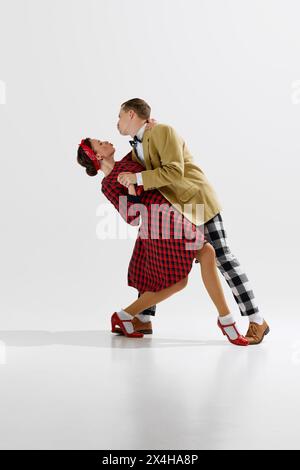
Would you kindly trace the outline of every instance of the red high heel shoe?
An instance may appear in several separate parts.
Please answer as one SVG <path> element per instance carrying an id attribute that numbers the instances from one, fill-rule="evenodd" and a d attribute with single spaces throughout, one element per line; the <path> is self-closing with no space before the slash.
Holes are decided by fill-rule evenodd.
<path id="1" fill-rule="evenodd" d="M 222 325 L 220 322 L 220 320 L 218 320 L 218 325 L 221 330 L 223 333 L 223 335 L 227 336 L 228 339 L 232 344 L 240 346 L 248 346 L 249 344 L 249 342 L 247 338 L 240 334 L 235 325 L 237 324 L 235 323 L 226 325 Z M 238 336 L 239 337 L 234 340 L 232 340 L 229 336 L 225 330 L 226 327 L 233 327 L 235 331 Z"/>
<path id="2" fill-rule="evenodd" d="M 135 338 L 141 338 L 145 335 L 142 333 L 137 332 L 129 333 L 128 333 L 124 325 L 124 322 L 131 322 L 132 324 L 132 320 L 121 320 L 117 314 L 116 312 L 112 315 L 111 320 L 112 330 L 110 330 L 114 333 L 119 332 L 119 330 L 115 328 L 117 327 L 118 325 L 124 335 L 128 337 Z"/>

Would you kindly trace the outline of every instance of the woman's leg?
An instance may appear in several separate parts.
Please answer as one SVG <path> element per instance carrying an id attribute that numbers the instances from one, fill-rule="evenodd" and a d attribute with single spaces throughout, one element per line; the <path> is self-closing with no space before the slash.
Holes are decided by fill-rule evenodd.
<path id="1" fill-rule="evenodd" d="M 201 269 L 202 278 L 207 291 L 209 295 L 216 307 L 220 317 L 228 315 L 230 311 L 226 302 L 223 290 L 218 273 L 216 264 L 216 260 L 215 251 L 213 247 L 210 243 L 206 243 L 203 248 L 199 250 L 197 257 L 200 263 Z"/>
<path id="2" fill-rule="evenodd" d="M 240 346 L 247 346 L 250 342 L 240 334 L 236 326 L 234 318 L 231 314 L 226 302 L 222 287 L 217 270 L 215 251 L 211 244 L 207 243 L 198 253 L 197 259 L 199 259 L 203 281 L 207 290 L 219 313 L 218 325 L 231 343 Z"/>
<path id="3" fill-rule="evenodd" d="M 167 288 L 157 292 L 146 292 L 141 295 L 137 300 L 123 310 L 133 316 L 137 315 L 147 308 L 157 304 L 161 302 L 176 293 L 185 288 L 188 282 L 188 276 L 175 284 Z"/>

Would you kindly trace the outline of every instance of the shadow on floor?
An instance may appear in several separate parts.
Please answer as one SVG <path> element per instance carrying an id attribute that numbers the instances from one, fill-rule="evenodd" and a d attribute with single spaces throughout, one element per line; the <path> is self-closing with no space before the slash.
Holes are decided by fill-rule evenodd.
<path id="1" fill-rule="evenodd" d="M 17 347 L 26 347 L 43 346 L 62 345 L 105 348 L 135 349 L 140 348 L 159 348 L 213 346 L 231 347 L 231 345 L 222 339 L 209 341 L 168 338 L 156 338 L 151 335 L 146 335 L 142 338 L 137 339 L 131 338 L 127 338 L 119 334 L 114 334 L 108 331 L 103 330 L 65 331 L 50 331 L 30 330 L 16 331 L 0 331 L 0 342 L 3 342 L 6 346 Z"/>

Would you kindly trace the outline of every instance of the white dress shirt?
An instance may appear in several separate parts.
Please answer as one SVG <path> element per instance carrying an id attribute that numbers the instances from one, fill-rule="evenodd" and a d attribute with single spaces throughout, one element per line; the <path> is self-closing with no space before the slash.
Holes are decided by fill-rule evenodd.
<path id="1" fill-rule="evenodd" d="M 136 152 L 138 157 L 141 161 L 141 163 L 145 166 L 144 154 L 143 150 L 143 146 L 142 142 L 137 142 L 136 148 Z M 136 135 L 141 141 L 143 138 L 144 134 L 147 123 L 145 123 L 138 131 L 136 134 Z M 142 174 L 143 173 L 136 173 L 137 180 L 137 184 L 138 186 L 143 185 Z"/>

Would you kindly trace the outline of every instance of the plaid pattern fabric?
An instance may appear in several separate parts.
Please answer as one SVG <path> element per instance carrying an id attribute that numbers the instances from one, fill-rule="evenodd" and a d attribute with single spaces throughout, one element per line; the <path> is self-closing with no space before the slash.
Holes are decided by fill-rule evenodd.
<path id="1" fill-rule="evenodd" d="M 141 223 L 128 270 L 128 285 L 134 287 L 141 293 L 148 291 L 156 292 L 166 288 L 180 281 L 188 275 L 198 252 L 205 242 L 203 227 L 197 227 L 181 215 L 162 195 L 158 190 L 143 191 L 139 197 L 130 197 L 127 188 L 118 183 L 117 178 L 118 174 L 125 171 L 136 173 L 143 170 L 142 164 L 132 161 L 131 153 L 115 164 L 110 174 L 102 180 L 102 192 L 113 204 L 127 223 L 137 226 Z M 136 212 L 137 206 L 131 207 L 139 201 L 143 206 Z M 187 249 L 187 244 L 192 244 L 194 249 Z M 143 207 L 147 209 L 147 213 L 143 212 Z M 128 196 L 123 198 L 119 196 Z"/>
<path id="2" fill-rule="evenodd" d="M 227 243 L 227 235 L 224 226 L 221 214 L 217 214 L 216 216 L 205 224 L 204 233 L 206 240 L 213 245 L 216 253 L 217 263 L 218 268 L 224 277 L 231 290 L 235 300 L 237 303 L 242 316 L 248 316 L 259 312 L 255 299 L 254 294 L 252 290 L 247 276 L 242 269 L 240 264 L 235 255 L 231 253 Z M 152 306 L 141 313 L 154 316 L 156 311 L 156 306 Z M 196 264 L 200 261 L 196 260 Z"/>

